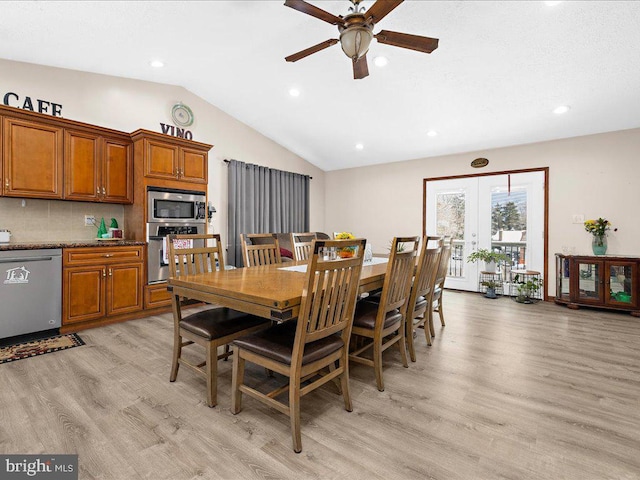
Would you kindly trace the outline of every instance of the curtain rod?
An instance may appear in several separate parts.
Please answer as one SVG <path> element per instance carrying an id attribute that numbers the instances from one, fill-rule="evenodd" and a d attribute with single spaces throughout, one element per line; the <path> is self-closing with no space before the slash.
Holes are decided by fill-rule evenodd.
<path id="1" fill-rule="evenodd" d="M 224 159 L 223 162 L 226 163 L 230 163 L 230 160 Z M 311 176 L 309 176 L 310 181 L 312 179 L 314 178 Z"/>

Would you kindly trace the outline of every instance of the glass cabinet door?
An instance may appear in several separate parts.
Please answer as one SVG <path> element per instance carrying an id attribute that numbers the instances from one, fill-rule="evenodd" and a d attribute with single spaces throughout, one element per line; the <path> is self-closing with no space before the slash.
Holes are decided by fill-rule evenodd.
<path id="1" fill-rule="evenodd" d="M 604 300 L 603 293 L 603 262 L 585 262 L 577 261 L 575 264 L 578 271 L 578 287 L 576 291 L 577 297 L 577 301 L 588 303 L 599 303 Z"/>
<path id="2" fill-rule="evenodd" d="M 556 258 L 556 272 L 557 276 L 556 281 L 556 297 L 561 299 L 568 300 L 570 296 L 570 259 L 563 256 L 557 255 Z"/>
<path id="3" fill-rule="evenodd" d="M 634 293 L 636 289 L 634 284 L 637 274 L 636 270 L 637 264 L 629 262 L 617 261 L 607 262 L 607 272 L 608 288 L 605 289 L 605 298 L 606 302 L 618 305 L 635 306 L 637 302 Z"/>

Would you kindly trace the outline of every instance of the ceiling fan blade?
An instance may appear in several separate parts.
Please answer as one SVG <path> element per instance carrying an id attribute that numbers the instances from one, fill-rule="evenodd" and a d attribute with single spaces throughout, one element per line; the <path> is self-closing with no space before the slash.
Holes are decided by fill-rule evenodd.
<path id="1" fill-rule="evenodd" d="M 368 66 L 366 57 L 366 53 L 365 55 L 358 59 L 352 59 L 354 75 L 354 79 L 363 79 L 369 75 Z"/>
<path id="2" fill-rule="evenodd" d="M 330 39 L 325 41 L 301 51 L 286 57 L 285 60 L 288 62 L 294 62 L 306 57 L 312 54 L 334 45 L 340 41 L 337 39 Z"/>
<path id="3" fill-rule="evenodd" d="M 284 5 L 299 11 L 315 17 L 320 19 L 326 22 L 336 25 L 341 25 L 344 23 L 343 19 L 321 9 L 302 0 L 286 0 Z"/>
<path id="4" fill-rule="evenodd" d="M 402 0 L 377 0 L 366 12 L 364 15 L 367 20 L 373 22 L 374 24 L 377 23 L 394 9 L 404 1 Z"/>
<path id="5" fill-rule="evenodd" d="M 389 31 L 381 30 L 378 34 L 374 35 L 378 42 L 395 46 L 414 50 L 426 53 L 430 53 L 438 47 L 439 40 L 435 38 L 426 37 Z"/>

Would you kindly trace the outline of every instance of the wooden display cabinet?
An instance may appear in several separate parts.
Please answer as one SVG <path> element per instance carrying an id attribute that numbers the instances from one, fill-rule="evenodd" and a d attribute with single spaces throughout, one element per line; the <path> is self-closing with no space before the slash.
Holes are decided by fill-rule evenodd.
<path id="1" fill-rule="evenodd" d="M 587 306 L 618 310 L 628 311 L 635 316 L 640 316 L 640 310 L 639 301 L 640 297 L 638 276 L 640 261 L 640 257 L 634 257 L 610 255 L 597 256 L 556 254 L 556 291 L 555 302 L 576 309 L 582 306 Z"/>
<path id="2" fill-rule="evenodd" d="M 88 326 L 97 326 L 109 320 L 139 312 L 143 307 L 143 246 L 116 246 L 114 247 L 97 247 L 69 248 L 63 250 L 63 332 L 65 326 L 71 325 L 75 327 L 81 324 Z"/>

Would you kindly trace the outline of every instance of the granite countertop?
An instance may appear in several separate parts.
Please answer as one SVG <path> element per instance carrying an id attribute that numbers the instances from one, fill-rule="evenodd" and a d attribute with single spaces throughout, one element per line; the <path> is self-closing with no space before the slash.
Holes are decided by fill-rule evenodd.
<path id="1" fill-rule="evenodd" d="M 101 241 L 97 240 L 56 241 L 46 242 L 18 242 L 0 243 L 0 251 L 19 250 L 53 249 L 62 248 L 93 247 L 135 246 L 143 245 L 147 244 L 143 241 L 126 240 L 119 240 Z"/>

